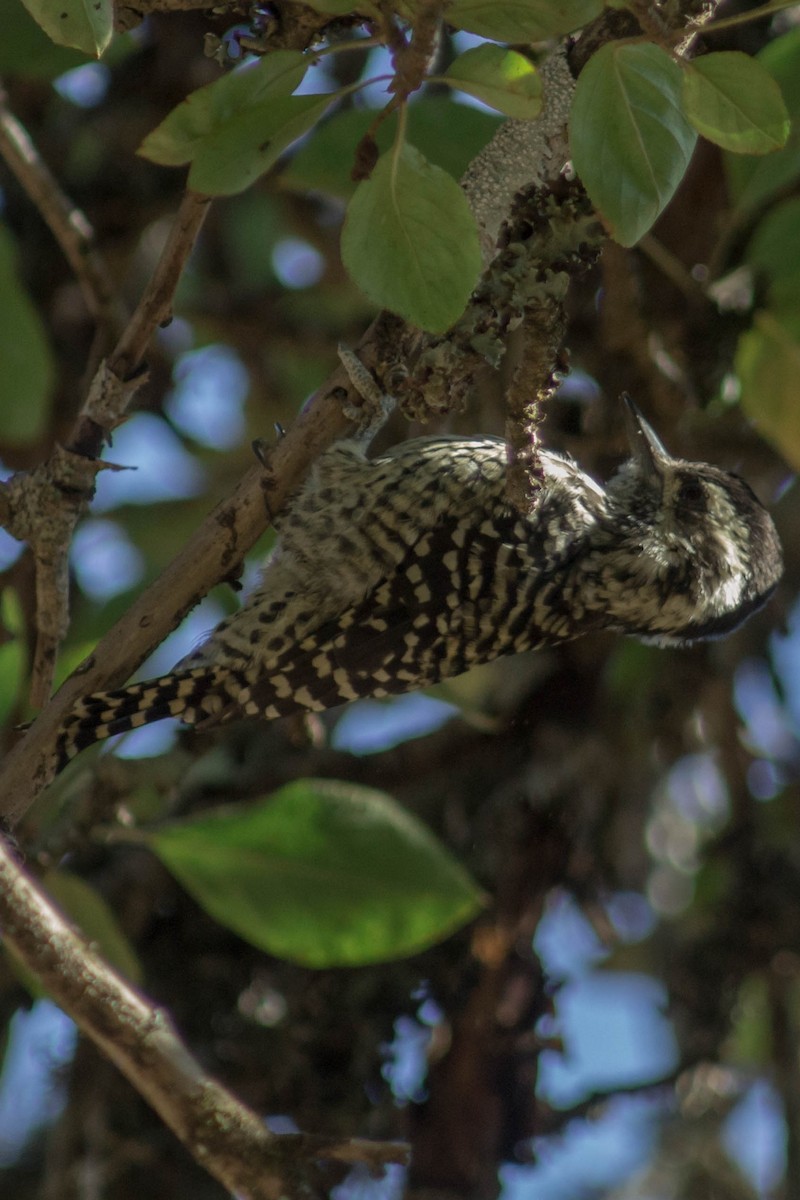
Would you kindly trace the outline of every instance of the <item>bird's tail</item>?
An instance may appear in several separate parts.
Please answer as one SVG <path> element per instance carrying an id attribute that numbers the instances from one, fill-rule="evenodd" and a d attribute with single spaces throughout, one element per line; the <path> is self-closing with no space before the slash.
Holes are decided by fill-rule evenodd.
<path id="1" fill-rule="evenodd" d="M 95 742 L 171 716 L 178 717 L 187 724 L 195 724 L 203 719 L 218 716 L 241 692 L 247 682 L 243 674 L 218 666 L 203 666 L 135 684 L 120 690 L 90 695 L 80 702 L 67 719 L 58 740 L 56 772 L 60 771 L 78 753 Z"/>

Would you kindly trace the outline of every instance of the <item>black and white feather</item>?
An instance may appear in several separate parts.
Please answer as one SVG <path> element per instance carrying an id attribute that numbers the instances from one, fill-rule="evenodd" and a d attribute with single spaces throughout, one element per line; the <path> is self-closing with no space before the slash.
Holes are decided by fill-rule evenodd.
<path id="1" fill-rule="evenodd" d="M 323 455 L 279 522 L 279 541 L 258 585 L 241 610 L 221 623 L 202 646 L 163 678 L 86 698 L 66 723 L 58 745 L 59 767 L 93 741 L 172 715 L 190 724 L 245 715 L 271 719 L 302 710 L 322 710 L 365 696 L 379 697 L 418 689 L 500 657 L 606 628 L 664 645 L 679 645 L 728 633 L 765 602 L 781 578 L 782 552 L 771 518 L 744 481 L 715 467 L 672 458 L 630 400 L 625 409 L 632 456 L 604 487 L 567 457 L 543 451 L 544 482 L 531 514 L 522 518 L 506 501 L 507 445 L 499 438 L 428 437 L 410 441 L 370 461 L 358 440 L 340 442 Z"/>

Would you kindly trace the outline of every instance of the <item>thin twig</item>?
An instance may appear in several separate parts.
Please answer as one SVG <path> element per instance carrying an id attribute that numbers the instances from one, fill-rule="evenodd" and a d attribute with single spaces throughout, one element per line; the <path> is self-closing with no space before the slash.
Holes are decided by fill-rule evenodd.
<path id="1" fill-rule="evenodd" d="M 8 107 L 8 97 L 0 81 L 0 154 L 47 224 L 75 274 L 87 307 L 97 324 L 100 343 L 108 350 L 125 319 L 123 308 L 104 260 L 96 245 L 93 228 L 83 212 L 68 198 L 45 163 L 24 127 Z"/>
<path id="2" fill-rule="evenodd" d="M 68 452 L 58 447 L 49 465 L 53 479 L 45 479 L 43 470 L 17 479 L 24 486 L 6 488 L 0 512 L 3 524 L 31 542 L 36 566 L 36 617 L 37 633 L 30 696 L 35 708 L 45 703 L 49 694 L 58 648 L 68 625 L 67 602 L 68 586 L 67 555 L 70 533 L 92 490 L 97 467 L 93 465 L 74 473 L 75 464 Z M 74 273 L 88 309 L 96 322 L 95 353 L 107 353 L 125 322 L 125 314 L 105 262 L 96 245 L 94 231 L 84 213 L 71 202 L 47 166 L 24 127 L 9 108 L 7 95 L 0 81 L 0 154 L 50 229 Z"/>
<path id="3" fill-rule="evenodd" d="M 209 197 L 187 190 L 184 195 L 155 270 L 141 299 L 116 348 L 109 358 L 109 368 L 122 380 L 128 379 L 141 362 L 149 342 L 156 328 L 168 322 L 172 316 L 172 303 L 177 285 L 203 223 L 210 203 Z"/>
<path id="4" fill-rule="evenodd" d="M 646 256 L 685 297 L 689 303 L 707 305 L 711 303 L 706 291 L 692 276 L 690 272 L 674 252 L 670 250 L 650 232 L 642 237 L 637 245 L 637 249 Z"/>
<path id="5" fill-rule="evenodd" d="M 48 463 L 29 475 L 18 476 L 4 492 L 0 512 L 3 524 L 17 537 L 30 543 L 36 564 L 36 638 L 29 699 L 35 709 L 45 704 L 49 696 L 59 647 L 68 626 L 68 552 L 73 531 L 93 493 L 99 453 L 108 434 L 122 418 L 136 388 L 130 384 L 155 329 L 169 318 L 174 291 L 205 215 L 209 201 L 193 193 L 186 193 L 148 288 L 124 330 L 108 363 L 101 364 L 65 449 L 57 447 Z M 50 228 L 74 272 L 88 308 L 97 324 L 94 352 L 107 353 L 125 322 L 125 314 L 87 218 L 65 195 L 20 122 L 9 109 L 5 92 L 0 82 L 0 153 Z"/>
<path id="6" fill-rule="evenodd" d="M 307 1135 L 277 1135 L 270 1132 L 261 1119 L 203 1069 L 177 1034 L 167 1013 L 151 1004 L 113 971 L 66 921 L 31 876 L 15 860 L 8 843 L 0 837 L 0 924 L 5 942 L 44 985 L 52 997 L 109 1058 L 156 1111 L 199 1163 L 231 1193 L 248 1200 L 275 1200 L 286 1195 L 286 1177 L 295 1173 L 298 1165 L 318 1157 L 346 1163 L 364 1163 L 374 1170 L 389 1163 L 406 1163 L 409 1149 L 403 1144 Z"/>
<path id="7" fill-rule="evenodd" d="M 204 220 L 210 201 L 194 192 L 185 193 L 150 282 L 110 358 L 100 364 L 65 449 L 57 446 L 48 462 L 29 474 L 16 476 L 4 489 L 2 509 L 8 510 L 4 523 L 12 535 L 31 544 L 36 564 L 37 634 L 31 685 L 31 702 L 35 708 L 45 703 L 50 693 L 58 648 L 68 626 L 67 558 L 73 531 L 93 495 L 99 455 L 110 431 L 123 419 L 132 397 L 147 375 L 140 363 L 155 330 L 170 318 L 175 290 Z"/>

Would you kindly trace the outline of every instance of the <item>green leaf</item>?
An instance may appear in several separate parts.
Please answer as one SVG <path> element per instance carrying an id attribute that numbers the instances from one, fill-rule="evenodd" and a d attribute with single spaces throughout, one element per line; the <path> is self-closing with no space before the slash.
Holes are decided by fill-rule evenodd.
<path id="1" fill-rule="evenodd" d="M 740 337 L 735 358 L 735 367 L 741 384 L 741 405 L 763 436 L 772 443 L 795 470 L 800 470 L 800 407 L 797 403 L 797 380 L 800 376 L 800 320 L 795 313 L 792 319 L 778 320 L 770 313 L 763 311 L 755 314 L 753 327 Z"/>
<path id="2" fill-rule="evenodd" d="M 280 177 L 280 186 L 301 190 L 317 190 L 348 200 L 358 186 L 351 178 L 355 147 L 374 121 L 379 109 L 351 109 L 336 113 L 324 121 L 292 158 Z M 425 97 L 416 100 L 408 107 L 408 139 L 435 165 L 444 169 L 457 180 L 461 178 L 469 163 L 491 138 L 499 125 L 499 118 L 444 97 Z M 381 152 L 388 150 L 393 143 L 396 127 L 396 116 L 384 122 L 377 131 L 376 141 Z"/>
<path id="3" fill-rule="evenodd" d="M 260 59 L 257 63 L 248 63 L 192 93 L 168 115 L 162 123 L 145 138 L 137 153 L 160 165 L 179 165 L 192 161 L 197 153 L 217 134 L 224 134 L 229 124 L 239 116 L 269 100 L 289 97 L 303 79 L 308 63 L 302 54 L 296 51 L 277 51 Z"/>
<path id="4" fill-rule="evenodd" d="M 8 77 L 41 78 L 50 79 L 79 66 L 85 65 L 89 60 L 85 53 L 62 46 L 56 46 L 33 19 L 21 3 L 11 3 L 3 16 L 3 28 L 0 40 L 0 72 Z"/>
<path id="5" fill-rule="evenodd" d="M 113 967 L 135 985 L 142 982 L 142 969 L 136 954 L 104 898 L 93 888 L 78 877 L 67 872 L 54 870 L 46 873 L 41 883 L 56 904 Z M 42 996 L 46 992 L 38 980 L 16 956 L 10 947 L 6 947 L 10 962 L 21 981 L 35 997 Z"/>
<path id="6" fill-rule="evenodd" d="M 96 890 L 77 876 L 61 870 L 48 871 L 43 880 L 43 885 L 56 902 L 96 947 L 107 961 L 133 983 L 141 983 L 142 971 L 140 962 L 128 939 L 119 927 L 116 917 L 106 901 Z"/>
<path id="7" fill-rule="evenodd" d="M 149 845 L 180 882 L 214 918 L 257 947 L 283 958 L 320 968 L 382 961 L 415 953 L 448 935 L 474 916 L 482 901 L 473 881 L 424 826 L 383 792 L 333 781 L 303 780 L 286 786 L 251 806 L 221 811 L 159 829 L 146 837 Z"/>
<path id="8" fill-rule="evenodd" d="M 605 218 L 615 239 L 625 246 L 632 246 L 646 233 L 669 202 L 686 171 L 697 137 L 683 114 L 681 106 L 682 71 L 664 51 L 652 44 L 611 43 L 602 47 L 590 60 L 578 79 L 571 112 L 571 145 L 574 164 L 593 202 Z"/>
<path id="9" fill-rule="evenodd" d="M 26 625 L 23 610 L 18 591 L 12 587 L 5 587 L 0 595 L 0 617 L 3 627 L 8 633 L 22 637 L 25 632 Z"/>
<path id="10" fill-rule="evenodd" d="M 15 638 L 0 645 L 0 725 L 4 725 L 13 711 L 19 697 L 25 673 L 26 655 L 24 644 L 19 638 Z"/>
<path id="11" fill-rule="evenodd" d="M 53 359 L 49 342 L 38 313 L 16 271 L 16 247 L 8 230 L 0 224 L 0 364 L 0 440 L 15 445 L 24 445 L 36 441 L 46 430 L 55 375 Z"/>
<path id="12" fill-rule="evenodd" d="M 54 675 L 54 688 L 59 687 L 84 661 L 95 649 L 97 642 L 96 638 L 91 641 L 82 641 L 76 644 L 66 643 L 60 651 Z"/>
<path id="13" fill-rule="evenodd" d="M 27 10 L 48 36 L 58 45 L 74 48 L 99 59 L 108 46 L 113 35 L 113 0 L 22 0 Z"/>
<path id="14" fill-rule="evenodd" d="M 765 1067 L 773 1061 L 774 1053 L 772 1042 L 773 1019 L 770 1010 L 769 988 L 764 972 L 754 972 L 742 979 L 732 1012 L 732 1025 L 724 1046 L 724 1059 L 736 1066 L 749 1070 Z"/>
<path id="15" fill-rule="evenodd" d="M 584 25 L 599 15 L 603 7 L 603 0 L 531 0 L 452 0 L 445 13 L 446 22 L 459 28 L 498 41 L 517 43 L 538 41 L 570 32 Z"/>
<path id="16" fill-rule="evenodd" d="M 789 133 L 790 121 L 779 87 L 769 74 L 756 60 L 741 52 L 721 52 L 706 55 L 685 64 L 683 68 L 683 94 L 684 112 L 695 129 L 709 140 L 735 153 L 766 154 L 785 145 Z"/>
<path id="17" fill-rule="evenodd" d="M 458 89 L 471 95 L 508 116 L 523 119 L 533 119 L 540 113 L 542 105 L 541 79 L 534 65 L 523 55 L 490 43 L 485 43 L 464 52 L 452 62 L 443 78 Z"/>
<path id="18" fill-rule="evenodd" d="M 27 654 L 24 640 L 25 620 L 18 592 L 10 585 L 0 592 L 0 617 L 3 633 L 11 637 L 0 645 L 0 725 L 4 724 L 14 710 L 21 693 L 27 665 Z"/>
<path id="19" fill-rule="evenodd" d="M 745 253 L 745 261 L 762 275 L 767 284 L 770 309 L 778 313 L 800 307 L 800 257 L 795 252 L 787 253 L 787 248 L 800 246 L 800 198 L 793 198 L 771 208 L 757 227 Z"/>
<path id="20" fill-rule="evenodd" d="M 620 639 L 605 664 L 603 672 L 603 683 L 611 698 L 621 707 L 631 702 L 631 697 L 637 697 L 636 703 L 641 703 L 641 697 L 647 693 L 648 686 L 663 660 L 657 648 L 631 640 Z"/>
<path id="21" fill-rule="evenodd" d="M 736 205 L 736 213 L 740 220 L 746 219 L 749 214 L 765 205 L 773 197 L 796 185 L 800 175 L 800 29 L 794 29 L 766 46 L 758 55 L 756 61 L 766 69 L 780 88 L 792 125 L 787 143 L 783 148 L 765 157 L 755 158 L 726 154 L 725 162 L 731 193 Z"/>
<path id="22" fill-rule="evenodd" d="M 429 332 L 444 332 L 462 313 L 479 276 L 481 260 L 476 224 L 462 190 L 447 173 L 432 165 L 413 147 L 405 143 L 397 154 L 393 151 L 380 157 L 370 179 L 361 183 L 349 204 L 342 234 L 342 258 L 355 283 L 378 305 L 389 308 Z"/>
<path id="23" fill-rule="evenodd" d="M 226 122 L 224 127 L 208 137 L 194 155 L 188 179 L 189 188 L 208 195 L 229 195 L 242 191 L 273 165 L 287 148 L 316 124 L 327 109 L 337 98 L 337 93 L 295 96 L 273 99 L 239 113 Z"/>
<path id="24" fill-rule="evenodd" d="M 245 294 L 273 289 L 277 282 L 272 259 L 276 244 L 287 235 L 286 210 L 280 199 L 273 194 L 253 189 L 228 202 L 220 214 L 220 236 L 229 271 Z"/>

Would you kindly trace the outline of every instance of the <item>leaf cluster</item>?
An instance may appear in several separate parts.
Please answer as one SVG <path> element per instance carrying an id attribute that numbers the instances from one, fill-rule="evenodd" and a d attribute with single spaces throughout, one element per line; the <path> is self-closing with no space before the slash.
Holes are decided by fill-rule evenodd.
<path id="1" fill-rule="evenodd" d="M 428 5 L 411 3 L 396 5 L 396 24 L 387 25 L 384 11 L 369 3 L 355 9 L 338 2 L 312 4 L 320 13 L 360 18 L 368 36 L 339 42 L 333 36 L 323 51 L 274 51 L 238 67 L 192 94 L 143 140 L 139 153 L 160 165 L 189 165 L 188 186 L 212 197 L 240 192 L 273 167 L 293 144 L 326 127 L 326 113 L 347 106 L 362 90 L 386 81 L 391 97 L 351 151 L 358 186 L 349 201 L 342 237 L 342 261 L 369 299 L 433 333 L 445 331 L 462 313 L 482 268 L 476 223 L 466 200 L 449 175 L 409 140 L 406 116 L 412 94 L 425 85 L 446 85 L 518 121 L 535 119 L 542 107 L 541 80 L 532 58 L 497 42 L 538 42 L 578 28 L 599 15 L 600 5 L 591 0 L 554 5 L 538 0 L 486 4 L 473 0 L 454 0 L 441 6 L 441 15 L 453 27 L 489 40 L 459 53 L 443 71 L 433 73 L 425 62 L 409 76 L 408 62 L 423 49 L 415 44 L 427 36 Z M 686 172 L 699 133 L 732 153 L 764 155 L 785 145 L 790 120 L 777 83 L 760 63 L 738 52 L 713 53 L 691 60 L 651 41 L 606 44 L 591 59 L 578 81 L 570 121 L 574 165 L 613 236 L 626 247 L 637 243 L 664 210 Z M 28 0 L 28 8 L 55 42 L 102 55 L 112 34 L 110 1 L 89 7 L 75 0 L 56 6 L 48 0 Z M 370 75 L 335 91 L 319 90 L 328 56 L 352 51 L 384 42 L 391 50 L 395 70 L 385 77 Z M 391 113 L 399 114 L 391 147 L 380 151 L 374 136 Z M 313 136 L 306 153 L 315 157 Z"/>

